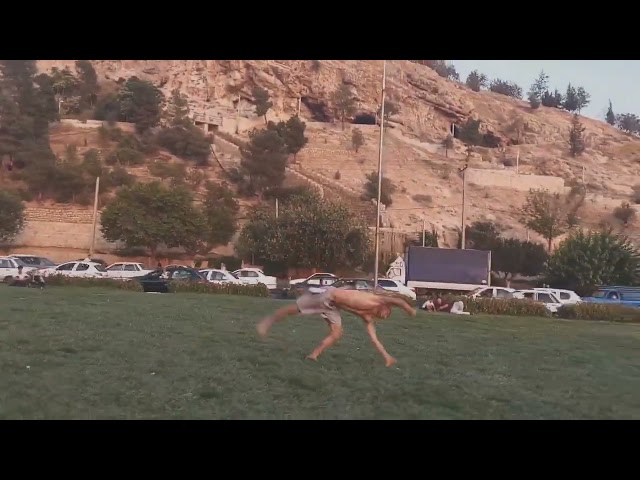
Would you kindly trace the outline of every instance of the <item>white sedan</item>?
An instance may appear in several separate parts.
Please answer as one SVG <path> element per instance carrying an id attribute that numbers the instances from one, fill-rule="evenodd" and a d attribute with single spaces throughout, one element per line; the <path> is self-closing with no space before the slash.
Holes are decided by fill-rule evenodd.
<path id="1" fill-rule="evenodd" d="M 416 299 L 416 295 L 415 291 L 408 287 L 398 280 L 378 278 L 378 286 L 388 291 L 392 291 L 406 296 L 415 301 Z"/>
<path id="2" fill-rule="evenodd" d="M 17 259 L 9 257 L 0 257 L 0 281 L 3 281 L 9 283 L 13 278 L 18 276 L 18 267 L 21 266 L 23 267 L 23 273 L 25 274 L 36 269 L 35 267 L 31 267 L 24 264 L 24 263 Z"/>
<path id="3" fill-rule="evenodd" d="M 252 285 L 256 285 L 263 284 L 270 290 L 277 289 L 277 281 L 276 277 L 270 276 L 266 276 L 263 271 L 257 268 L 240 268 L 232 273 L 245 284 Z"/>
<path id="4" fill-rule="evenodd" d="M 321 285 L 321 279 L 330 278 L 334 278 L 337 282 L 338 278 L 336 275 L 329 273 L 315 273 L 306 278 L 293 279 L 289 281 L 290 285 L 293 285 L 301 283 L 306 282 L 311 285 Z"/>
<path id="5" fill-rule="evenodd" d="M 519 290 L 513 293 L 513 298 L 518 299 L 526 299 L 531 300 L 535 302 L 539 302 L 544 303 L 545 307 L 552 313 L 557 313 L 558 309 L 564 305 L 557 298 L 553 293 L 549 292 L 533 290 Z"/>
<path id="6" fill-rule="evenodd" d="M 106 276 L 109 278 L 119 279 L 130 278 L 145 275 L 153 270 L 146 269 L 142 263 L 132 262 L 120 262 L 109 265 L 106 269 Z"/>
<path id="7" fill-rule="evenodd" d="M 203 269 L 198 272 L 203 275 L 209 282 L 219 284 L 244 284 L 241 280 L 234 276 L 234 274 L 226 270 L 214 269 Z"/>
<path id="8" fill-rule="evenodd" d="M 75 261 L 61 264 L 56 267 L 41 269 L 40 273 L 42 276 L 59 275 L 74 277 L 95 278 L 107 278 L 105 268 L 100 263 L 88 261 Z"/>

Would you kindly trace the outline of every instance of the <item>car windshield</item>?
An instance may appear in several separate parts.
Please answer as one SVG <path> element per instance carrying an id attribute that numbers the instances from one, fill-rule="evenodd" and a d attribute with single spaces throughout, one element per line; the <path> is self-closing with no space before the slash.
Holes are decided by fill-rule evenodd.
<path id="1" fill-rule="evenodd" d="M 486 288 L 484 287 L 479 287 L 469 292 L 469 295 L 473 295 L 478 293 L 484 290 Z"/>
<path id="2" fill-rule="evenodd" d="M 106 270 L 104 266 L 102 264 L 98 263 L 95 263 L 93 264 L 97 271 L 102 272 L 106 272 Z"/>

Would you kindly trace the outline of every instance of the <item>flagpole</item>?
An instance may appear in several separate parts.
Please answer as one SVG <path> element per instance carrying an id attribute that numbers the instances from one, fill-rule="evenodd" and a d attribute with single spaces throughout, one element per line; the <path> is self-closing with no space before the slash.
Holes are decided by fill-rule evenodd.
<path id="1" fill-rule="evenodd" d="M 379 236 L 380 225 L 381 207 L 382 168 L 383 137 L 384 129 L 384 111 L 386 79 L 386 59 L 383 62 L 383 72 L 381 98 L 380 123 L 379 146 L 378 171 L 377 209 L 375 237 L 375 263 L 374 286 L 377 290 L 378 285 L 379 269 L 379 245 L 380 241 Z"/>

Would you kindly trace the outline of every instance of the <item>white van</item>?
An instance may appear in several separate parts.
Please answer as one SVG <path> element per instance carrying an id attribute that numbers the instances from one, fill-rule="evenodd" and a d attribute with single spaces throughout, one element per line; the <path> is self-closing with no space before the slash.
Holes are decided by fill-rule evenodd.
<path id="1" fill-rule="evenodd" d="M 535 291 L 548 292 L 552 293 L 562 304 L 568 305 L 572 305 L 583 302 L 582 301 L 581 297 L 574 292 L 570 290 L 549 288 L 534 288 Z"/>

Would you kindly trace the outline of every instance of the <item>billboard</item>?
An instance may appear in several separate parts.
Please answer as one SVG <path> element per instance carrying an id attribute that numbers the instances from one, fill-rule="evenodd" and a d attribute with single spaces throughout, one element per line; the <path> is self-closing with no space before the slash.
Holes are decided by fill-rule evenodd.
<path id="1" fill-rule="evenodd" d="M 410 246 L 408 250 L 406 270 L 406 281 L 461 284 L 480 284 L 489 280 L 489 251 L 466 249 L 451 249 L 443 248 Z"/>

